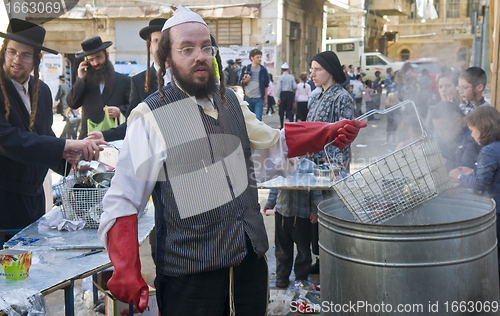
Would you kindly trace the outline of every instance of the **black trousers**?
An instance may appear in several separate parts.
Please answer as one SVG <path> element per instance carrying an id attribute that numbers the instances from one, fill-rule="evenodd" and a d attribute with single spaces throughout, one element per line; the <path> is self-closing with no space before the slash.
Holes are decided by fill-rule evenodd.
<path id="1" fill-rule="evenodd" d="M 308 112 L 308 107 L 307 109 L 308 102 L 298 102 L 297 105 L 297 121 L 306 121 L 307 116 Z"/>
<path id="2" fill-rule="evenodd" d="M 357 117 L 361 115 L 362 113 L 362 98 L 354 98 L 355 103 L 354 116 Z"/>
<path id="3" fill-rule="evenodd" d="M 223 268 L 218 270 L 183 276 L 169 276 L 158 274 L 155 280 L 155 286 L 157 290 L 157 298 L 160 315 L 165 316 L 191 315 L 202 316 L 223 316 L 230 315 L 230 302 L 229 298 L 230 284 L 230 268 Z M 234 282 L 234 303 L 236 315 L 249 316 L 262 316 L 266 314 L 268 298 L 268 268 L 265 256 L 258 258 L 248 241 L 246 247 L 250 249 L 247 255 L 239 265 L 233 268 Z"/>
<path id="4" fill-rule="evenodd" d="M 293 103 L 295 99 L 295 94 L 291 91 L 282 91 L 280 95 L 280 99 L 281 101 L 279 105 L 279 113 L 281 128 L 284 128 L 284 117 L 286 116 L 290 123 L 294 121 L 294 116 L 292 112 L 293 110 Z"/>
<path id="5" fill-rule="evenodd" d="M 276 247 L 275 252 L 277 268 L 276 276 L 277 280 L 288 280 L 291 272 L 294 259 L 294 242 L 297 246 L 297 255 L 295 259 L 294 269 L 295 275 L 297 280 L 307 280 L 309 275 L 309 270 L 312 261 L 310 244 L 311 238 L 311 224 L 309 218 L 291 217 L 286 217 L 276 212 L 275 215 L 275 243 Z"/>

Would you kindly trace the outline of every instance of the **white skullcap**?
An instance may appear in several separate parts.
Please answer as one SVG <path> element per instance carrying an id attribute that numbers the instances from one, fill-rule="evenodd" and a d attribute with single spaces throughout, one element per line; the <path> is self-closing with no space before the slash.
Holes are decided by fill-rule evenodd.
<path id="1" fill-rule="evenodd" d="M 177 25 L 190 22 L 196 22 L 200 23 L 204 25 L 208 28 L 208 26 L 201 16 L 188 8 L 183 7 L 180 4 L 174 12 L 173 16 L 166 21 L 162 29 L 162 31 L 163 31 Z"/>
<path id="2" fill-rule="evenodd" d="M 288 62 L 286 62 L 282 64 L 281 69 L 289 69 L 289 67 L 287 63 Z"/>

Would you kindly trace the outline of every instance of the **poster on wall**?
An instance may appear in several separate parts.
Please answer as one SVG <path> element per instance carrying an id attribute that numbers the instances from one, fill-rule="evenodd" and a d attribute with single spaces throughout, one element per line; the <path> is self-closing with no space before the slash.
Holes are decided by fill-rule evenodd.
<path id="1" fill-rule="evenodd" d="M 275 46 L 271 46 L 273 47 L 264 47 L 263 50 L 262 63 L 265 67 L 270 68 L 275 68 L 276 66 L 276 55 L 277 47 Z"/>
<path id="2" fill-rule="evenodd" d="M 242 65 L 246 65 L 252 62 L 249 58 L 249 52 L 256 47 L 220 47 L 219 50 L 223 66 L 223 68 L 227 68 L 227 61 L 231 59 L 234 60 L 238 59 L 238 58 L 242 60 Z"/>
<path id="3" fill-rule="evenodd" d="M 43 54 L 43 56 L 40 65 L 40 76 L 43 81 L 48 85 L 51 91 L 53 99 L 58 91 L 59 83 L 59 76 L 63 74 L 63 56 L 60 54 L 56 55 L 50 54 Z"/>

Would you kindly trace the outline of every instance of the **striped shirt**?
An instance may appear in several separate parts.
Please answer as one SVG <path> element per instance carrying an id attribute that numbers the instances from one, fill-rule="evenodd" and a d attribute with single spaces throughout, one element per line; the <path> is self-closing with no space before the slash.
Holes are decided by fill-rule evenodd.
<path id="1" fill-rule="evenodd" d="M 464 114 L 466 115 L 470 112 L 477 107 L 475 104 L 469 101 L 465 101 L 464 103 L 460 104 L 460 107 Z M 491 105 L 487 102 L 486 102 L 484 98 L 481 98 L 478 103 L 480 106 L 486 105 L 488 106 Z"/>

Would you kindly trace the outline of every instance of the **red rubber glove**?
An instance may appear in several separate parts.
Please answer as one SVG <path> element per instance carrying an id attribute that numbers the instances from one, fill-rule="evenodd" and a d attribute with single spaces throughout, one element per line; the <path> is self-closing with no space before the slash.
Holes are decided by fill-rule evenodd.
<path id="1" fill-rule="evenodd" d="M 325 145 L 335 140 L 334 145 L 340 149 L 344 149 L 352 143 L 358 134 L 360 129 L 367 126 L 366 122 L 345 119 L 335 123 L 315 122 L 307 122 L 285 123 L 285 136 L 288 149 L 288 157 L 290 158 L 318 152 L 323 150 Z"/>
<path id="2" fill-rule="evenodd" d="M 149 289 L 141 274 L 141 264 L 139 255 L 138 232 L 138 222 L 137 215 L 132 215 L 118 218 L 108 233 L 108 251 L 110 259 L 114 266 L 114 270 L 113 275 L 107 284 L 109 289 L 114 296 L 119 300 L 126 303 L 133 303 L 136 308 L 142 313 L 147 307 L 149 295 Z"/>

